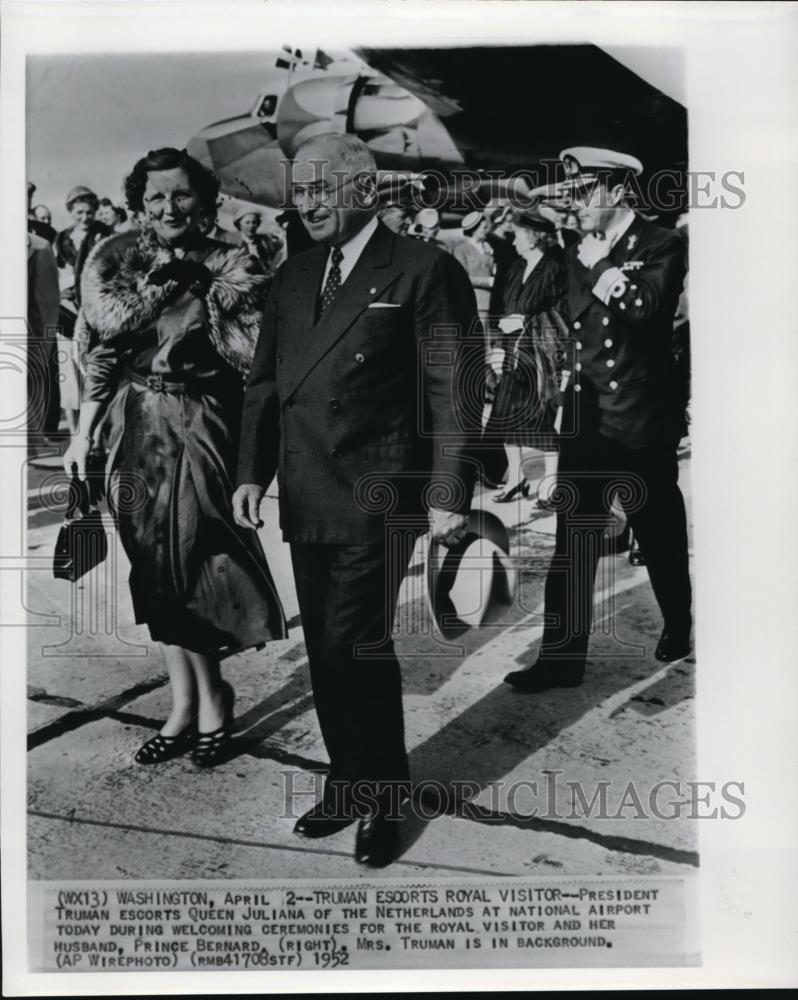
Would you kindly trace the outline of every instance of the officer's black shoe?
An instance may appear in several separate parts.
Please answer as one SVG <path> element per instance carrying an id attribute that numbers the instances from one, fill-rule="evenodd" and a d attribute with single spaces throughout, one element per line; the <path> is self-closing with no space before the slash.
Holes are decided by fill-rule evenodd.
<path id="1" fill-rule="evenodd" d="M 505 676 L 504 681 L 520 691 L 526 693 L 540 692 L 554 688 L 571 688 L 581 686 L 583 679 L 584 671 L 582 667 L 569 663 L 546 663 L 540 661 L 525 669 L 512 672 Z"/>
<path id="2" fill-rule="evenodd" d="M 354 817 L 333 809 L 323 799 L 297 820 L 294 826 L 294 833 L 308 839 L 315 839 L 330 836 L 349 826 L 354 821 Z"/>
<path id="3" fill-rule="evenodd" d="M 655 658 L 661 662 L 672 662 L 686 657 L 691 649 L 690 637 L 691 623 L 684 625 L 670 626 L 666 624 L 663 630 L 655 651 Z"/>
<path id="4" fill-rule="evenodd" d="M 628 558 L 631 565 L 637 567 L 644 566 L 646 563 L 645 557 L 636 541 L 634 541 L 630 550 Z"/>

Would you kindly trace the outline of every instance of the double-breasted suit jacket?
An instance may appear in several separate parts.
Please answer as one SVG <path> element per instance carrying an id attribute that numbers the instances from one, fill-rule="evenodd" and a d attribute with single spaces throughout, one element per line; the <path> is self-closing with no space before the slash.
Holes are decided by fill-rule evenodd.
<path id="1" fill-rule="evenodd" d="M 474 468 L 467 456 L 472 433 L 478 428 L 478 407 L 468 407 L 460 375 L 467 367 L 468 343 L 482 351 L 474 294 L 466 273 L 451 256 L 431 246 L 393 233 L 380 223 L 330 306 L 318 317 L 317 308 L 329 250 L 323 245 L 288 259 L 277 272 L 264 313 L 261 332 L 245 396 L 237 481 L 267 486 L 278 471 L 281 524 L 285 538 L 292 542 L 368 545 L 383 544 L 385 513 L 421 513 L 425 497 L 430 506 L 464 513 L 469 507 Z M 471 410 L 474 429 L 468 427 Z"/>
<path id="2" fill-rule="evenodd" d="M 578 245 L 567 249 L 569 276 L 569 305 L 575 349 L 576 370 L 569 392 L 573 393 L 564 410 L 578 421 L 577 428 L 594 431 L 626 448 L 635 449 L 677 443 L 683 432 L 684 409 L 677 391 L 672 353 L 673 319 L 686 273 L 685 246 L 681 236 L 636 216 L 605 259 L 587 270 L 577 258 Z M 563 424 L 564 435 L 575 429 L 571 419 Z"/>

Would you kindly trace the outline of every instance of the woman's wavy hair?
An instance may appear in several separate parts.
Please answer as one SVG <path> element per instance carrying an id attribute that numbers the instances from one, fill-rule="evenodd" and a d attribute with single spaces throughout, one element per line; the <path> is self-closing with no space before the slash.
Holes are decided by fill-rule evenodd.
<path id="1" fill-rule="evenodd" d="M 143 200 L 149 172 L 181 168 L 185 171 L 205 213 L 211 216 L 215 215 L 220 183 L 217 177 L 184 149 L 180 150 L 169 147 L 149 152 L 137 162 L 124 180 L 125 197 L 129 210 L 140 213 L 144 208 Z"/>

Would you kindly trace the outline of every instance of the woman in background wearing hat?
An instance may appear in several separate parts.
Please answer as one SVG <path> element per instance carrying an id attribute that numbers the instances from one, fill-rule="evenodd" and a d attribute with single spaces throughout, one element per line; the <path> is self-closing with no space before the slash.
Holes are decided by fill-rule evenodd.
<path id="1" fill-rule="evenodd" d="M 94 432 L 102 418 L 108 453 L 106 472 L 107 498 L 131 565 L 130 586 L 137 623 L 147 624 L 152 639 L 160 643 L 171 681 L 172 709 L 160 732 L 137 750 L 136 762 L 151 765 L 190 751 L 197 766 L 211 767 L 227 757 L 232 729 L 234 692 L 221 676 L 220 658 L 286 635 L 285 616 L 256 534 L 236 527 L 231 509 L 232 481 L 245 375 L 252 360 L 267 284 L 244 250 L 210 240 L 201 231 L 204 216 L 214 211 L 220 182 L 184 150 L 166 148 L 149 153 L 135 164 L 124 185 L 129 208 L 144 215 L 142 231 L 117 234 L 97 246 L 84 267 L 81 310 L 75 336 L 87 349 L 80 427 L 63 459 L 68 475 L 74 466 L 82 480 Z"/>
<path id="2" fill-rule="evenodd" d="M 476 296 L 478 313 L 486 335 L 486 352 L 489 347 L 489 330 L 488 319 L 490 311 L 491 291 L 494 283 L 496 267 L 493 250 L 486 237 L 489 229 L 488 221 L 481 212 L 474 211 L 465 216 L 461 224 L 462 238 L 455 243 L 451 253 L 458 260 L 467 272 Z"/>
<path id="3" fill-rule="evenodd" d="M 262 233 L 258 231 L 263 221 L 261 213 L 248 208 L 242 208 L 234 215 L 233 224 L 241 235 L 242 245 L 261 268 L 266 275 L 271 277 L 275 271 L 282 246 L 282 240 L 270 233 Z"/>
<path id="4" fill-rule="evenodd" d="M 80 279 L 83 266 L 90 250 L 97 242 L 112 233 L 112 229 L 96 219 L 100 199 L 88 188 L 79 184 L 67 194 L 66 207 L 74 223 L 57 234 L 54 245 L 56 259 L 60 272 L 61 298 L 60 302 L 58 344 L 59 386 L 61 403 L 71 435 L 76 431 L 80 404 L 81 384 L 76 348 L 73 338 L 75 322 L 80 303 Z"/>
<path id="5" fill-rule="evenodd" d="M 524 470 L 535 449 L 544 450 L 546 466 L 538 506 L 548 508 L 548 495 L 555 485 L 556 447 L 554 424 L 559 397 L 559 381 L 563 363 L 563 347 L 568 334 L 567 305 L 567 278 L 562 249 L 557 245 L 554 225 L 534 209 L 514 215 L 514 245 L 520 257 L 508 274 L 504 297 L 504 316 L 499 324 L 503 352 L 502 373 L 492 410 L 485 429 L 485 437 L 503 441 L 508 460 L 507 487 L 493 497 L 495 502 L 508 502 L 521 495 L 528 496 L 530 488 Z"/>

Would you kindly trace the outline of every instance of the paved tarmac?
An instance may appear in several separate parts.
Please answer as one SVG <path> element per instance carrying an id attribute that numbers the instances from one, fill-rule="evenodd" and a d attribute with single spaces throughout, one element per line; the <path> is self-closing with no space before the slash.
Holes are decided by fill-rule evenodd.
<path id="1" fill-rule="evenodd" d="M 148 768 L 133 763 L 135 749 L 158 730 L 170 704 L 164 663 L 144 628 L 134 624 L 126 580 L 129 566 L 117 542 L 107 561 L 77 585 L 52 579 L 48 567 L 61 515 L 58 472 L 30 469 L 28 556 L 42 558 L 42 570 L 27 573 L 29 876 L 35 879 L 405 877 L 508 875 L 690 874 L 697 865 L 695 820 L 656 818 L 646 806 L 657 782 L 690 780 L 694 776 L 694 660 L 662 665 L 652 655 L 662 625 L 645 569 L 631 567 L 625 554 L 602 558 L 597 586 L 596 626 L 585 685 L 536 695 L 521 695 L 501 682 L 505 672 L 534 661 L 539 640 L 543 583 L 553 544 L 554 516 L 536 510 L 530 499 L 497 506 L 485 492 L 475 498 L 506 521 L 519 578 L 519 598 L 502 626 L 472 631 L 448 648 L 432 636 L 424 606 L 422 550 L 418 548 L 400 598 L 396 643 L 403 669 L 407 739 L 413 778 L 424 790 L 404 825 L 401 858 L 380 873 L 361 868 L 352 860 L 353 828 L 322 841 L 304 842 L 292 834 L 293 819 L 311 805 L 327 760 L 316 723 L 288 553 L 277 532 L 276 496 L 267 498 L 262 541 L 284 601 L 291 628 L 287 639 L 227 660 L 223 671 L 236 690 L 236 754 L 216 769 L 200 772 L 187 757 Z M 689 452 L 680 459 L 681 484 L 689 502 Z M 586 802 L 605 792 L 588 816 L 573 788 L 577 785 Z"/>

